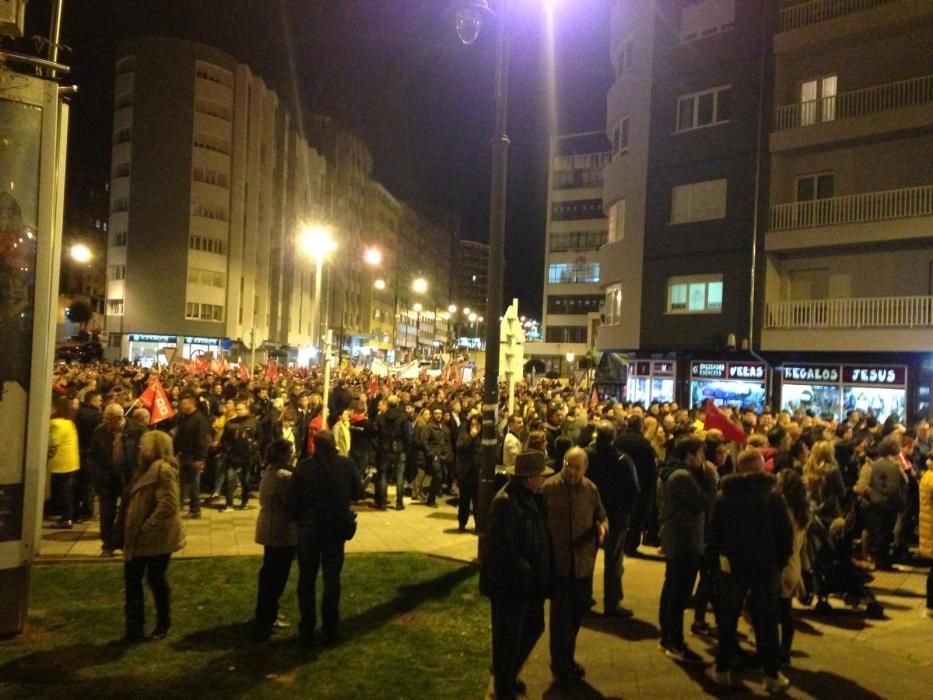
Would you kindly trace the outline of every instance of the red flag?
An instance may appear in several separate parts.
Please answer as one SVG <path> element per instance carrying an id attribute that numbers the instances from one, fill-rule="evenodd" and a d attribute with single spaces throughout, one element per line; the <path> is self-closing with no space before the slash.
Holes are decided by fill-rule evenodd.
<path id="1" fill-rule="evenodd" d="M 139 400 L 149 409 L 151 414 L 150 425 L 158 423 L 174 416 L 174 411 L 171 406 L 170 400 L 161 383 L 158 377 L 153 377 L 146 389 L 140 396 Z"/>
<path id="2" fill-rule="evenodd" d="M 725 440 L 735 442 L 741 445 L 745 444 L 747 440 L 747 435 L 738 427 L 724 414 L 719 409 L 712 401 L 708 401 L 706 407 L 706 414 L 704 422 L 704 430 L 717 429 L 721 431 Z"/>
<path id="3" fill-rule="evenodd" d="M 373 376 L 370 383 L 369 388 L 369 392 L 368 392 L 371 397 L 375 396 L 378 390 L 378 384 L 377 380 L 375 376 Z"/>
<path id="4" fill-rule="evenodd" d="M 265 373 L 265 379 L 274 383 L 279 381 L 279 373 L 277 365 L 274 360 L 270 358 L 268 362 L 267 367 Z"/>
<path id="5" fill-rule="evenodd" d="M 394 384 L 393 377 L 391 372 L 388 372 L 387 377 L 387 386 L 389 390 L 390 394 L 394 391 Z"/>
<path id="6" fill-rule="evenodd" d="M 248 367 L 244 363 L 240 363 L 239 368 L 239 377 L 243 383 L 249 383 L 250 379 L 250 371 Z"/>
<path id="7" fill-rule="evenodd" d="M 208 368 L 211 373 L 218 374 L 220 371 L 220 365 L 216 359 L 212 359 L 209 364 Z"/>
<path id="8" fill-rule="evenodd" d="M 591 405 L 595 407 L 599 401 L 599 397 L 597 389 L 595 383 L 593 384 L 590 400 Z"/>
<path id="9" fill-rule="evenodd" d="M 226 361 L 225 357 L 221 355 L 221 359 L 219 365 L 219 372 L 225 374 L 229 371 L 229 368 Z"/>

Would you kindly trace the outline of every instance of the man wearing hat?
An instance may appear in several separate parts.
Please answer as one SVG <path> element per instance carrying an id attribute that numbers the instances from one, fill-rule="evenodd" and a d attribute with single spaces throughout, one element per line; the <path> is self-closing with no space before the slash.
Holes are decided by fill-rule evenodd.
<path id="1" fill-rule="evenodd" d="M 546 527 L 540 493 L 546 477 L 554 472 L 546 466 L 544 452 L 529 450 L 518 453 L 514 465 L 505 469 L 511 478 L 493 499 L 487 533 L 489 549 L 480 573 L 480 591 L 491 599 L 494 690 L 497 700 L 511 698 L 525 691 L 524 683 L 518 679 L 518 674 L 544 630 L 544 601 L 550 586 L 550 558 Z"/>
<path id="2" fill-rule="evenodd" d="M 604 542 L 608 529 L 608 519 L 597 486 L 585 476 L 588 463 L 587 453 L 579 447 L 572 447 L 565 453 L 562 470 L 547 480 L 542 489 L 545 506 L 547 529 L 552 548 L 554 576 L 551 595 L 550 620 L 550 644 L 551 668 L 556 683 L 562 686 L 571 685 L 584 676 L 584 669 L 574 659 L 576 638 L 592 596 L 592 582 L 597 552 Z"/>

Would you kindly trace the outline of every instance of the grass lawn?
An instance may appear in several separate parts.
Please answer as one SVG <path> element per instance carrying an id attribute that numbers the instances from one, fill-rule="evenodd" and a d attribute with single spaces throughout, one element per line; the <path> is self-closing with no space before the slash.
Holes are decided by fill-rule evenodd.
<path id="1" fill-rule="evenodd" d="M 254 605 L 259 558 L 223 558 L 172 561 L 168 573 L 173 599 L 173 626 L 167 639 L 125 648 L 108 644 L 123 632 L 122 566 L 118 563 L 59 564 L 34 567 L 29 631 L 21 637 L 0 643 L 0 698 L 214 697 L 397 698 L 482 698 L 489 677 L 489 603 L 479 595 L 476 568 L 420 555 L 348 555 L 344 568 L 341 606 L 343 642 L 336 646 L 307 650 L 294 643 L 298 618 L 295 591 L 297 563 L 282 602 L 292 629 L 279 631 L 267 644 L 254 644 L 247 638 Z M 154 613 L 147 590 L 147 634 L 154 625 Z"/>

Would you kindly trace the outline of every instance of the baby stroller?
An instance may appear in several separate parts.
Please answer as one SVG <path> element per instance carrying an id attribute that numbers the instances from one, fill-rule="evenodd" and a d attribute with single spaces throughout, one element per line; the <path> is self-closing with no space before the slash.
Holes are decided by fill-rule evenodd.
<path id="1" fill-rule="evenodd" d="M 813 517 L 808 525 L 806 547 L 810 565 L 806 579 L 809 600 L 803 601 L 808 604 L 815 595 L 817 600 L 815 611 L 822 614 L 832 611 L 828 598 L 832 595 L 841 597 L 847 606 L 857 608 L 864 603 L 867 616 L 871 618 L 883 618 L 883 608 L 867 585 L 874 579 L 872 575 L 856 566 L 850 555 L 850 546 L 845 534 L 845 521 L 839 517 L 828 526 L 818 517 Z"/>

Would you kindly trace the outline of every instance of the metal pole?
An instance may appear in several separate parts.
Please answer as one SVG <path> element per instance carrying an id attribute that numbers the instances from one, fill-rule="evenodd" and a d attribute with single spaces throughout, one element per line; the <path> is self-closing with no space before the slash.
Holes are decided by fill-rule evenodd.
<path id="1" fill-rule="evenodd" d="M 250 344 L 251 354 L 249 374 L 250 378 L 252 378 L 252 375 L 255 370 L 256 362 L 255 358 L 256 354 L 256 341 L 255 337 L 256 331 L 255 326 L 253 326 L 250 331 Z"/>
<path id="2" fill-rule="evenodd" d="M 312 321 L 311 325 L 312 333 L 312 345 L 316 347 L 320 341 L 321 335 L 319 326 L 321 315 L 321 297 L 323 265 L 323 260 L 321 256 L 317 254 L 316 259 L 314 302 L 312 306 Z"/>
<path id="3" fill-rule="evenodd" d="M 59 48 L 64 0 L 54 0 L 49 35 L 49 43 L 48 58 L 51 63 L 58 64 Z M 57 76 L 57 72 L 54 67 L 49 70 L 49 78 L 54 80 Z"/>
<path id="4" fill-rule="evenodd" d="M 495 90 L 496 102 L 496 128 L 492 143 L 492 160 L 489 241 L 487 320 L 486 328 L 485 375 L 482 412 L 482 459 L 476 517 L 479 532 L 478 559 L 483 562 L 488 546 L 487 530 L 489 512 L 495 492 L 495 478 L 498 455 L 497 419 L 499 396 L 499 327 L 494 321 L 501 313 L 503 290 L 503 268 L 509 139 L 507 133 L 509 46 L 509 0 L 503 0 L 498 13 Z"/>
<path id="5" fill-rule="evenodd" d="M 323 365 L 324 373 L 322 416 L 321 429 L 328 429 L 328 407 L 330 388 L 330 359 L 332 336 L 332 331 L 328 328 L 325 332 Z"/>

